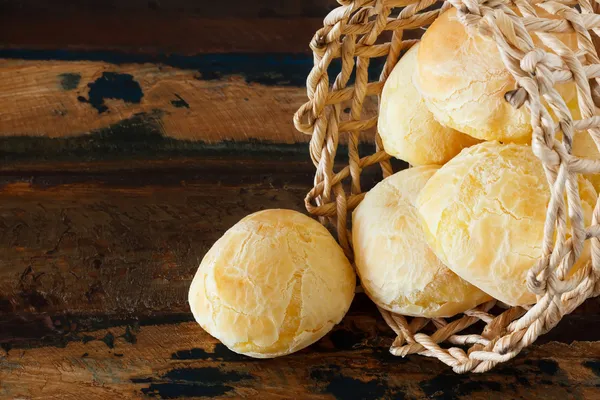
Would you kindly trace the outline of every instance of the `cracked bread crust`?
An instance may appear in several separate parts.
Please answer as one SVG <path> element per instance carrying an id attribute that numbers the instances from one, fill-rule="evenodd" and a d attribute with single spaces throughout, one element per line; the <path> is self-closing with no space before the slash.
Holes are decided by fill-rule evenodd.
<path id="1" fill-rule="evenodd" d="M 347 311 L 353 298 L 356 281 L 355 273 L 343 252 L 326 228 L 313 219 L 295 211 L 287 210 L 267 210 L 248 215 L 225 233 L 206 254 L 200 265 L 189 290 L 189 302 L 196 321 L 209 333 L 235 352 L 258 358 L 270 358 L 295 352 L 317 341 L 339 323 Z"/>
<path id="2" fill-rule="evenodd" d="M 531 141 L 531 126 L 529 113 L 525 106 L 517 109 L 504 99 L 505 93 L 516 88 L 516 82 L 503 63 L 496 42 L 475 32 L 469 33 L 457 19 L 456 9 L 452 7 L 437 18 L 423 36 L 417 56 L 418 65 L 416 79 L 427 106 L 437 120 L 442 124 L 479 139 L 518 143 L 525 144 Z M 579 114 L 575 85 L 570 83 L 555 86 L 576 118 Z M 577 40 L 574 34 L 557 34 L 561 41 L 573 49 L 577 49 Z M 540 8 L 535 8 L 539 15 L 549 18 L 556 18 Z M 540 39 L 533 35 L 534 43 L 540 44 Z"/>
<path id="3" fill-rule="evenodd" d="M 550 190 L 541 164 L 528 146 L 493 142 L 486 142 L 464 150 L 456 157 L 437 171 L 427 183 L 419 195 L 417 203 L 428 242 L 439 258 L 458 275 L 504 303 L 514 306 L 535 303 L 535 296 L 527 290 L 526 275 L 528 270 L 542 254 L 541 248 L 547 205 L 550 199 Z M 590 182 L 580 176 L 578 183 L 586 227 L 590 224 L 596 193 Z M 589 240 L 580 258 L 574 268 L 573 272 L 590 260 Z"/>
<path id="4" fill-rule="evenodd" d="M 401 58 L 386 81 L 383 89 L 379 113 L 378 128 L 385 151 L 392 156 L 406 161 L 412 165 L 444 164 L 464 148 L 480 142 L 475 138 L 439 124 L 426 106 L 424 100 L 415 85 L 415 76 L 417 68 L 417 55 L 419 44 L 416 44 Z"/>
<path id="5" fill-rule="evenodd" d="M 353 240 L 356 267 L 363 287 L 371 299 L 381 307 L 395 313 L 419 317 L 450 317 L 492 299 L 487 294 L 460 278 L 445 266 L 435 255 L 427 243 L 422 229 L 419 215 L 415 206 L 417 195 L 431 176 L 438 170 L 439 166 L 422 166 L 401 171 L 385 179 L 368 192 L 365 198 L 353 213 Z"/>

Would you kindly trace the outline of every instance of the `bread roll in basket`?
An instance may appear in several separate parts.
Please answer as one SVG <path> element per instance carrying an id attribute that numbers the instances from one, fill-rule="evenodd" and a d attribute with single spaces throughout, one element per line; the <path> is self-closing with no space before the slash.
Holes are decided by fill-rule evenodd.
<path id="1" fill-rule="evenodd" d="M 583 158 L 573 154 L 574 142 L 586 131 L 595 147 L 600 145 L 600 116 L 596 115 L 600 90 L 600 61 L 594 43 L 600 33 L 600 5 L 590 0 L 533 1 L 425 0 L 338 0 L 339 7 L 329 13 L 310 43 L 314 56 L 314 66 L 307 79 L 308 100 L 294 115 L 294 124 L 298 130 L 311 136 L 310 155 L 316 169 L 314 186 L 305 199 L 306 210 L 334 231 L 347 256 L 353 260 L 351 214 L 365 196 L 363 175 L 379 172 L 382 180 L 396 172 L 378 132 L 378 103 L 386 80 L 403 54 L 420 40 L 423 33 L 443 13 L 453 9 L 452 16 L 470 36 L 479 35 L 487 43 L 476 50 L 496 53 L 507 72 L 500 83 L 498 76 L 469 77 L 478 85 L 477 99 L 462 100 L 451 93 L 453 101 L 444 102 L 444 82 L 427 81 L 423 93 L 434 104 L 430 109 L 440 122 L 473 136 L 471 130 L 483 133 L 476 139 L 507 141 L 529 146 L 543 170 L 540 176 L 547 181 L 547 205 L 541 204 L 541 233 L 529 269 L 524 271 L 521 297 L 534 299 L 534 303 L 511 306 L 498 300 L 489 301 L 452 318 L 408 317 L 380 308 L 382 315 L 397 336 L 390 349 L 392 355 L 403 356 L 416 353 L 439 359 L 458 373 L 484 372 L 514 357 L 587 299 L 600 294 L 600 207 L 596 198 L 582 200 L 581 177 L 600 173 L 600 161 L 597 157 Z M 453 47 L 452 37 L 420 48 L 433 61 L 444 57 L 445 46 Z M 460 107 L 472 101 L 474 106 L 459 114 L 460 122 L 447 114 L 447 107 Z M 452 79 L 455 74 L 437 70 L 421 67 L 435 78 Z M 367 137 L 374 141 L 374 146 L 359 146 Z M 516 190 L 504 198 L 517 199 L 520 193 Z M 565 34 L 574 39 L 572 44 L 565 44 Z M 585 252 L 588 261 L 576 263 Z M 485 121 L 475 120 L 485 112 Z M 482 93 L 493 85 L 493 92 Z"/>

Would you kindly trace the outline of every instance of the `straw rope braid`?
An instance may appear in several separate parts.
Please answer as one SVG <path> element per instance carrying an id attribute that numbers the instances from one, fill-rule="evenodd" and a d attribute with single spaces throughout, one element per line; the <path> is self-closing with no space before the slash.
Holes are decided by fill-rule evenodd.
<path id="1" fill-rule="evenodd" d="M 434 11 L 430 9 L 438 0 L 337 0 L 341 5 L 328 15 L 310 43 L 314 56 L 314 66 L 307 80 L 308 101 L 294 114 L 294 124 L 299 131 L 311 135 L 310 154 L 316 169 L 314 186 L 305 199 L 306 208 L 310 213 L 335 226 L 340 244 L 349 258 L 353 258 L 347 223 L 350 213 L 364 197 L 360 184 L 360 174 L 366 168 L 379 164 L 385 178 L 393 173 L 388 155 L 383 151 L 380 135 L 375 131 L 376 153 L 362 157 L 357 150 L 361 132 L 377 127 L 377 116 L 363 117 L 363 104 L 368 97 L 380 95 L 384 84 L 403 51 L 415 44 L 417 40 L 403 40 L 403 30 L 420 28 L 431 24 L 447 7 L 456 7 L 458 20 L 471 32 L 484 34 L 495 40 L 504 64 L 517 82 L 517 88 L 505 94 L 506 101 L 517 108 L 525 106 L 530 112 L 533 131 L 532 149 L 543 165 L 551 193 L 547 210 L 541 257 L 527 274 L 527 288 L 537 295 L 537 303 L 530 307 L 511 307 L 494 317 L 492 307 L 504 305 L 495 301 L 484 303 L 455 320 L 413 318 L 410 323 L 405 317 L 380 309 L 381 315 L 397 336 L 390 350 L 393 355 L 404 356 L 415 353 L 440 359 L 458 373 L 487 371 L 499 363 L 509 360 L 557 324 L 564 315 L 572 311 L 587 298 L 600 294 L 600 200 L 595 204 L 591 227 L 585 228 L 577 179 L 579 174 L 600 173 L 600 160 L 579 159 L 571 154 L 574 132 L 587 130 L 600 149 L 600 116 L 595 116 L 595 98 L 600 99 L 600 62 L 589 31 L 600 34 L 600 4 L 587 0 L 538 1 L 535 5 L 554 15 L 557 19 L 540 18 L 531 3 L 525 0 L 450 0 Z M 582 119 L 575 122 L 554 84 L 570 81 L 575 82 Z M 348 165 L 335 173 L 333 166 L 341 132 L 348 135 Z M 585 240 L 591 240 L 592 262 L 570 277 L 569 272 L 582 252 Z M 379 82 L 367 82 L 370 58 L 387 57 Z M 572 51 L 552 34 L 575 32 L 579 49 Z M 335 58 L 341 58 L 343 67 L 330 88 L 328 68 Z M 481 334 L 459 335 L 461 331 L 479 322 L 486 324 Z M 379 45 L 376 41 L 383 31 L 393 31 L 390 41 Z M 349 120 L 340 120 L 343 103 L 350 104 Z M 535 47 L 531 33 L 536 35 L 551 52 Z M 441 348 L 442 341 L 457 346 L 470 346 L 467 352 L 458 347 Z M 419 332 L 428 325 L 436 330 L 430 335 Z M 396 7 L 404 7 L 395 18 L 390 17 Z M 348 195 L 342 184 L 350 178 Z M 353 86 L 347 86 L 353 71 L 355 78 Z M 561 142 L 554 138 L 558 132 L 563 133 Z M 546 105 L 550 108 L 557 121 L 553 120 Z"/>

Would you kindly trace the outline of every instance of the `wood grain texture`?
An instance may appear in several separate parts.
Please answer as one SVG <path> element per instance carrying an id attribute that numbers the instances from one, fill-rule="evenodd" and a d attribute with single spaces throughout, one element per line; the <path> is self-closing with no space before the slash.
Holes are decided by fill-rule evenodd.
<path id="1" fill-rule="evenodd" d="M 61 138 L 112 129 L 114 125 L 140 115 L 166 138 L 214 143 L 230 140 L 239 141 L 257 140 L 278 143 L 308 142 L 309 137 L 299 133 L 293 128 L 292 117 L 297 108 L 306 98 L 305 88 L 300 88 L 313 62 L 309 57 L 289 55 L 285 56 L 266 55 L 250 56 L 238 55 L 197 57 L 133 58 L 134 63 L 126 56 L 113 56 L 109 62 L 79 61 L 42 61 L 0 60 L 0 136 L 38 136 Z M 364 113 L 366 118 L 376 110 L 376 98 L 371 98 Z"/>
<path id="2" fill-rule="evenodd" d="M 167 170 L 123 170 L 117 173 L 46 175 L 24 180 L 6 177 L 0 190 L 0 245 L 3 256 L 0 261 L 0 311 L 4 313 L 41 312 L 57 313 L 61 312 L 130 313 L 170 311 L 184 311 L 187 287 L 203 255 L 225 230 L 247 214 L 266 208 L 303 209 L 302 200 L 311 182 L 311 167 L 305 162 L 298 167 L 281 161 L 231 160 L 197 163 L 185 169 Z M 132 168 L 127 162 L 121 162 L 122 168 Z"/>
<path id="3" fill-rule="evenodd" d="M 340 5 L 334 0 L 314 0 L 252 1 L 238 0 L 223 2 L 186 0 L 182 1 L 83 1 L 79 2 L 30 0 L 1 0 L 0 5 L 0 48 L 43 49 L 117 50 L 132 53 L 174 53 L 182 55 L 235 52 L 268 53 L 311 53 L 308 45 L 317 30 L 323 26 L 323 20 L 329 12 Z M 405 32 L 405 38 L 417 38 L 422 32 L 417 30 L 412 32 Z M 389 41 L 392 35 L 388 32 L 381 34 Z"/>
<path id="4" fill-rule="evenodd" d="M 235 52 L 258 53 L 309 53 L 309 43 L 316 31 L 323 26 L 322 20 L 325 14 L 317 18 L 245 18 L 226 15 L 219 18 L 209 13 L 198 15 L 181 12 L 172 13 L 156 12 L 149 13 L 129 12 L 93 12 L 79 13 L 64 11 L 50 17 L 45 13 L 30 13 L 23 15 L 8 12 L 0 13 L 0 48 L 39 49 L 59 49 L 114 50 L 131 53 L 174 53 L 182 55 L 193 55 L 203 53 L 222 53 Z"/>
<path id="5" fill-rule="evenodd" d="M 106 63 L 84 62 L 24 62 L 12 61 L 3 63 L 0 69 L 0 129 L 3 135 L 28 135 L 58 137 L 77 135 L 104 128 L 139 113 L 150 113 L 158 117 L 161 130 L 167 136 L 183 139 L 211 142 L 246 137 L 290 143 L 305 138 L 294 130 L 291 121 L 295 106 L 304 96 L 303 89 L 285 90 L 254 85 L 250 87 L 242 77 L 209 81 L 201 80 L 197 71 L 172 68 L 149 64 L 116 66 Z"/>
<path id="6" fill-rule="evenodd" d="M 206 0 L 121 0 L 117 1 L 97 0 L 82 0 L 74 2 L 67 0 L 0 0 L 0 12 L 24 15 L 35 13 L 44 13 L 51 16 L 62 14 L 66 12 L 83 14 L 96 13 L 111 13 L 128 12 L 162 14 L 197 15 L 221 17 L 271 17 L 284 18 L 315 17 L 322 18 L 330 11 L 340 5 L 334 0 L 254 0 L 250 2 L 246 0 L 230 0 L 226 2 L 218 2 Z"/>
<path id="7" fill-rule="evenodd" d="M 115 398 L 258 398 L 371 399 L 382 398 L 405 399 L 504 399 L 508 398 L 583 399 L 595 399 L 600 385 L 600 345 L 596 343 L 575 342 L 571 344 L 550 343 L 533 347 L 524 355 L 486 374 L 457 376 L 436 360 L 413 356 L 403 359 L 391 356 L 386 349 L 392 339 L 386 325 L 372 314 L 352 312 L 333 332 L 314 345 L 293 355 L 271 360 L 257 360 L 232 353 L 207 334 L 194 321 L 168 325 L 125 325 L 79 333 L 79 338 L 60 347 L 14 348 L 0 354 L 0 398 L 45 398 L 78 399 L 83 396 L 90 399 Z"/>
<path id="8" fill-rule="evenodd" d="M 156 313 L 187 312 L 186 297 L 187 288 L 203 255 L 224 232 L 247 214 L 267 208 L 284 208 L 304 211 L 303 198 L 312 185 L 313 167 L 304 154 L 234 154 L 158 160 L 117 160 L 92 163 L 67 162 L 46 164 L 21 162 L 0 168 L 0 262 L 0 314 L 8 317 L 42 313 L 63 314 L 150 315 Z M 369 188 L 380 176 L 374 168 L 365 174 L 364 185 Z M 0 342 L 14 334 L 6 331 L 0 337 Z"/>

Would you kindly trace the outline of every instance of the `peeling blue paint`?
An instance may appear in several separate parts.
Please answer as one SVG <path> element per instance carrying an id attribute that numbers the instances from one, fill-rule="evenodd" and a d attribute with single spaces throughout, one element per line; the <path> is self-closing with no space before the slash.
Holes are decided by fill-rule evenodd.
<path id="1" fill-rule="evenodd" d="M 116 65 L 152 63 L 187 70 L 194 70 L 198 72 L 198 79 L 205 80 L 218 80 L 228 76 L 241 76 L 249 83 L 256 83 L 267 85 L 305 87 L 307 77 L 314 65 L 312 55 L 307 53 L 243 53 L 187 55 L 169 54 L 138 54 L 103 51 L 40 50 L 18 49 L 0 49 L 0 58 L 31 60 L 84 61 L 104 62 Z M 385 57 L 370 59 L 369 80 L 373 81 L 378 80 L 385 61 Z M 341 70 L 341 59 L 335 59 L 330 65 L 328 71 L 330 82 L 334 81 L 336 76 Z M 348 84 L 352 84 L 354 80 L 353 73 Z"/>
<path id="2" fill-rule="evenodd" d="M 88 84 L 89 89 L 88 100 L 82 96 L 78 97 L 79 101 L 88 103 L 98 111 L 98 113 L 103 113 L 108 111 L 108 107 L 104 103 L 104 99 L 117 99 L 122 100 L 127 103 L 140 103 L 143 96 L 143 92 L 139 83 L 135 81 L 132 75 L 128 74 L 123 74 L 111 72 L 104 72 L 101 77 Z"/>

